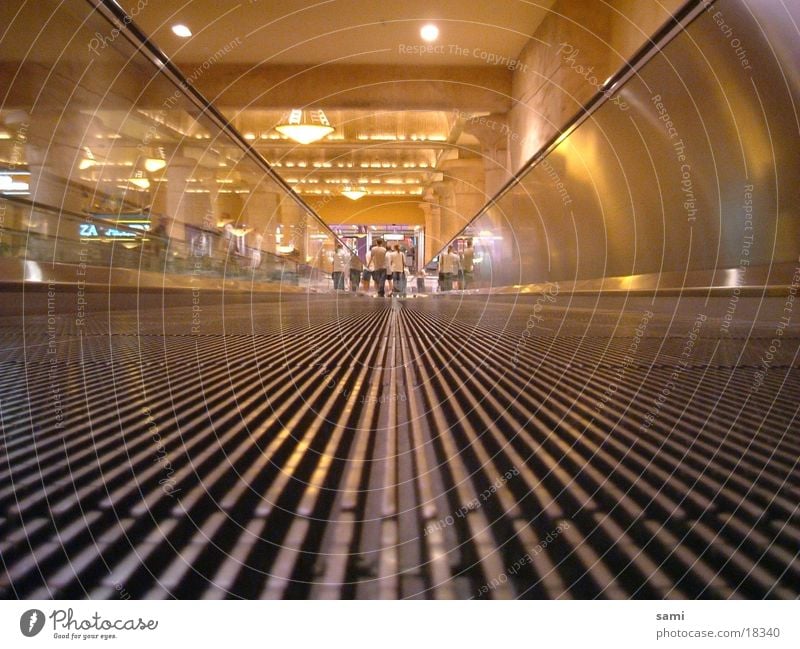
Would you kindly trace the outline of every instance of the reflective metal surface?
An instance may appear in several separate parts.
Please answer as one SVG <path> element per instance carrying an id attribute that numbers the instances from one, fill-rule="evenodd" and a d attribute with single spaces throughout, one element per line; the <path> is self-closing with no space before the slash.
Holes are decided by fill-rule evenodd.
<path id="1" fill-rule="evenodd" d="M 604 278 L 630 278 L 643 274 L 728 269 L 746 286 L 758 265 L 759 283 L 787 283 L 785 271 L 773 278 L 772 265 L 796 262 L 800 253 L 800 220 L 797 190 L 800 180 L 798 117 L 800 44 L 788 30 L 800 15 L 797 5 L 720 0 L 707 8 L 687 27 L 593 114 L 561 141 L 511 189 L 477 218 L 462 236 L 473 236 L 476 243 L 476 279 L 486 286 L 509 286 L 550 281 L 577 281 Z"/>

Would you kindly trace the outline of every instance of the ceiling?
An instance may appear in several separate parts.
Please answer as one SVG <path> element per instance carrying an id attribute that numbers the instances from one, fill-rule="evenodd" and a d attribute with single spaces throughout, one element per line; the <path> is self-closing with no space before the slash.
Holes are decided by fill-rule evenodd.
<path id="1" fill-rule="evenodd" d="M 233 124 L 295 191 L 307 197 L 334 196 L 346 187 L 361 187 L 373 196 L 422 196 L 431 183 L 436 181 L 440 163 L 458 153 L 454 145 L 466 151 L 470 144 L 476 149 L 475 142 L 459 131 L 463 120 L 454 114 L 438 111 L 368 111 L 350 110 L 328 111 L 327 115 L 336 130 L 324 139 L 311 145 L 300 145 L 278 134 L 273 128 L 284 116 L 282 111 L 246 110 L 230 112 L 229 117 Z M 471 141 L 457 144 L 462 139 Z"/>
<path id="2" fill-rule="evenodd" d="M 481 156 L 480 143 L 463 129 L 469 117 L 509 110 L 513 73 L 507 62 L 516 60 L 556 0 L 528 1 L 403 0 L 196 0 L 150 1 L 139 11 L 139 0 L 120 0 L 136 24 L 161 48 L 289 185 L 325 218 L 326 207 L 335 207 L 336 222 L 347 221 L 349 201 L 340 195 L 345 186 L 366 189 L 369 198 L 354 202 L 348 214 L 368 225 L 370 200 L 380 207 L 394 201 L 412 206 L 407 222 L 420 218 L 418 205 L 446 175 L 447 161 Z M 71 101 L 70 125 L 58 127 L 65 141 L 80 133 L 84 144 L 75 155 L 92 157 L 98 164 L 80 170 L 80 181 L 124 183 L 145 141 L 150 157 L 190 156 L 227 191 L 246 195 L 259 181 L 244 174 L 231 174 L 242 154 L 236 146 L 221 139 L 186 105 L 163 108 L 173 90 L 145 57 L 134 57 L 122 38 L 116 39 L 103 19 L 95 17 L 91 23 L 95 40 L 107 39 L 97 52 L 88 52 L 82 21 L 86 20 L 83 4 L 45 0 L 15 13 L 3 2 L 0 12 L 15 29 L 3 32 L 4 68 L 14 75 L 13 93 L 6 98 L 0 135 L 0 162 L 11 158 L 13 108 L 24 108 L 39 100 L 39 87 L 48 87 L 47 102 Z M 274 127 L 283 120 L 289 107 L 323 107 L 335 131 L 317 143 L 302 146 L 278 134 Z M 427 22 L 435 22 L 441 31 L 433 49 L 413 55 L 412 50 L 424 45 L 418 30 Z M 181 40 L 170 29 L 179 22 L 191 27 L 194 36 Z M 166 183 L 166 171 L 149 174 L 152 182 Z M 38 33 L 34 46 L 23 46 L 31 29 Z M 37 25 L 42 11 L 54 17 L 43 26 Z M 55 138 L 45 125 L 38 138 Z"/>
<path id="3" fill-rule="evenodd" d="M 496 105 L 484 103 L 478 92 L 507 101 L 513 72 L 509 69 L 546 15 L 555 0 L 486 2 L 457 0 L 329 0 L 317 1 L 224 0 L 215 2 L 150 2 L 134 20 L 216 106 L 289 184 L 325 217 L 324 205 L 346 188 L 359 187 L 371 196 L 397 200 L 422 199 L 443 176 L 441 163 L 449 159 L 481 155 L 478 140 L 461 130 L 470 115 L 490 113 Z M 335 131 L 321 142 L 300 146 L 275 132 L 294 100 L 301 106 L 323 107 Z M 427 50 L 419 32 L 426 22 L 434 22 L 440 29 L 439 39 Z M 193 30 L 192 38 L 180 39 L 170 29 L 179 22 Z M 370 217 L 353 204 L 352 211 L 362 220 Z"/>
<path id="4" fill-rule="evenodd" d="M 490 2 L 478 0 L 329 0 L 310 1 L 294 0 L 190 0 L 186 2 L 149 2 L 134 19 L 172 59 L 179 63 L 199 62 L 212 55 L 221 45 L 240 39 L 242 43 L 226 56 L 226 63 L 311 65 L 334 62 L 367 64 L 438 65 L 491 65 L 480 57 L 481 50 L 513 59 L 517 56 L 543 19 L 554 0 L 531 2 L 520 0 L 497 0 Z M 443 45 L 442 50 L 420 55 L 409 53 L 412 46 L 420 45 L 419 29 L 427 21 L 435 21 L 441 30 L 437 45 Z M 188 25 L 195 35 L 189 39 L 179 39 L 170 29 L 176 23 Z M 124 0 L 120 5 L 133 11 L 139 0 Z"/>

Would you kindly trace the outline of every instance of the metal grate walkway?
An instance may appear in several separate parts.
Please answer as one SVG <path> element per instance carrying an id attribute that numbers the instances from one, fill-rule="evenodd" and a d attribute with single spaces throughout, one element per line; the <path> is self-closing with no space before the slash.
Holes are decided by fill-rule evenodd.
<path id="1" fill-rule="evenodd" d="M 200 317 L 185 308 L 92 315 L 81 329 L 68 317 L 0 321 L 2 452 L 0 459 L 0 594 L 5 597 L 276 598 L 664 598 L 796 598 L 800 593 L 800 457 L 798 327 L 788 327 L 761 378 L 782 300 L 762 301 L 757 322 L 744 316 L 723 333 L 720 322 L 728 300 L 554 300 L 489 301 L 456 299 L 379 300 L 348 296 L 205 309 Z"/>

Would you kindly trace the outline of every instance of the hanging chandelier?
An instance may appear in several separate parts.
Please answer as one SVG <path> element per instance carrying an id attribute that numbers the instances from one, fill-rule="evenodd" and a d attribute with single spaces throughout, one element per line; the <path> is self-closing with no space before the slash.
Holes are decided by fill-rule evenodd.
<path id="1" fill-rule="evenodd" d="M 366 191 L 360 188 L 356 187 L 346 187 L 342 190 L 341 194 L 354 201 L 364 197 L 367 193 Z"/>
<path id="2" fill-rule="evenodd" d="M 292 109 L 286 119 L 275 127 L 278 132 L 301 144 L 308 144 L 316 141 L 332 133 L 334 129 L 321 109 Z"/>

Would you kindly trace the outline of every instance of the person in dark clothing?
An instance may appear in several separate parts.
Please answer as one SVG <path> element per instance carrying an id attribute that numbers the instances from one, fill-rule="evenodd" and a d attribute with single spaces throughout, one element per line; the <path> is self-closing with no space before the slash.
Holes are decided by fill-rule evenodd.
<path id="1" fill-rule="evenodd" d="M 358 256 L 354 255 L 350 261 L 349 275 L 350 285 L 350 289 L 353 293 L 357 292 L 361 280 L 362 270 L 363 266 Z"/>

